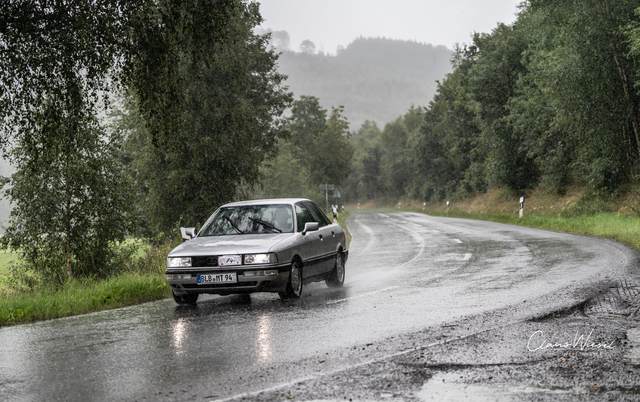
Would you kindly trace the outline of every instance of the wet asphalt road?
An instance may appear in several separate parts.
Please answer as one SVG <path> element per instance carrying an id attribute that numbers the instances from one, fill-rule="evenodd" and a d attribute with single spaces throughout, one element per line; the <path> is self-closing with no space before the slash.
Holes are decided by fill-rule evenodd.
<path id="1" fill-rule="evenodd" d="M 0 329 L 0 400 L 208 400 L 241 398 L 275 400 L 341 399 L 353 394 L 355 399 L 418 400 L 457 398 L 468 383 L 448 388 L 423 388 L 440 375 L 445 385 L 452 370 L 436 370 L 457 352 L 467 371 L 483 354 L 469 354 L 480 338 L 501 335 L 503 346 L 494 348 L 496 339 L 486 340 L 491 362 L 528 362 L 532 365 L 559 348 L 534 354 L 526 349 L 528 338 L 539 328 L 534 324 L 565 310 L 570 317 L 578 306 L 584 314 L 585 302 L 602 293 L 617 277 L 629 277 L 636 268 L 634 252 L 603 240 L 491 223 L 431 217 L 412 213 L 354 211 L 348 223 L 353 236 L 343 289 L 330 289 L 318 283 L 304 288 L 302 300 L 282 303 L 276 294 L 201 298 L 197 307 L 179 307 L 171 300 L 89 315 Z M 383 383 L 395 375 L 386 392 L 371 380 L 378 378 Z M 634 286 L 627 286 L 632 294 L 626 307 L 633 313 Z M 566 333 L 552 332 L 557 336 L 569 336 L 574 327 Z M 595 336 L 615 336 L 598 332 Z M 508 332 L 512 341 L 504 343 Z M 609 350 L 597 350 L 608 356 Z"/>

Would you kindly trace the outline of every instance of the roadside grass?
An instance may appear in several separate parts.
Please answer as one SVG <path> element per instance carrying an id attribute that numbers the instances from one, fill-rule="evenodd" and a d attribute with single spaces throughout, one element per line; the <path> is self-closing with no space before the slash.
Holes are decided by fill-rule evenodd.
<path id="1" fill-rule="evenodd" d="M 161 299 L 170 296 L 171 292 L 164 278 L 156 273 L 138 274 L 121 275 L 101 281 L 81 280 L 74 280 L 69 283 L 61 290 L 48 289 L 31 294 L 14 294 L 8 297 L 0 298 L 0 326 L 12 325 L 63 317 L 138 304 L 149 301 Z"/>
<path id="2" fill-rule="evenodd" d="M 88 278 L 73 279 L 61 289 L 44 288 L 31 292 L 22 292 L 9 288 L 2 279 L 8 274 L 6 264 L 18 254 L 0 252 L 0 272 L 4 273 L 0 278 L 0 326 L 14 325 L 43 320 L 58 318 L 133 305 L 155 300 L 171 297 L 171 291 L 165 280 L 164 273 L 166 262 L 166 257 L 172 246 L 154 247 L 140 243 L 138 251 L 126 267 L 127 272 L 101 280 Z"/>

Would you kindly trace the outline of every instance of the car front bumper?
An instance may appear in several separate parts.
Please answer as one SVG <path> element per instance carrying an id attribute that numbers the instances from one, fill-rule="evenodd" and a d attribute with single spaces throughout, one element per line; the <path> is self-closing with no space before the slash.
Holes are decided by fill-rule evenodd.
<path id="1" fill-rule="evenodd" d="M 187 279 L 171 279 L 167 278 L 167 282 L 177 296 L 181 296 L 187 294 L 198 294 L 202 293 L 224 295 L 243 293 L 262 292 L 277 292 L 284 291 L 288 282 L 291 268 L 291 264 L 278 265 L 250 266 L 244 266 L 231 268 L 227 267 L 205 268 L 190 267 L 188 268 L 167 268 L 164 274 L 168 276 L 183 275 L 192 275 Z M 197 279 L 197 275 L 208 274 L 223 274 L 226 273 L 236 273 L 237 283 L 203 284 L 198 284 Z M 278 272 L 274 275 L 245 275 L 245 272 L 265 271 L 266 270 L 274 270 Z"/>

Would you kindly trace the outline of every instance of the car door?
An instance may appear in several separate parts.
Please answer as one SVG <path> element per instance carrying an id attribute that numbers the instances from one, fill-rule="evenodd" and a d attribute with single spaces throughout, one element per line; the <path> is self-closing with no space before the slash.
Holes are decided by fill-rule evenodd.
<path id="1" fill-rule="evenodd" d="M 323 268 L 321 265 L 322 261 L 321 257 L 323 253 L 323 244 L 320 230 L 306 233 L 301 239 L 300 252 L 302 258 L 305 265 L 303 269 L 303 278 L 314 276 L 320 274 Z M 317 222 L 307 208 L 302 202 L 295 203 L 295 209 L 297 225 L 297 232 L 303 232 L 306 222 Z"/>
<path id="2" fill-rule="evenodd" d="M 332 224 L 328 217 L 320 209 L 317 205 L 309 201 L 303 202 L 311 214 L 315 221 L 319 223 L 319 228 L 318 233 L 320 241 L 321 254 L 318 269 L 319 273 L 326 272 L 332 270 L 334 266 L 338 240 L 337 236 L 339 227 L 337 224 Z"/>

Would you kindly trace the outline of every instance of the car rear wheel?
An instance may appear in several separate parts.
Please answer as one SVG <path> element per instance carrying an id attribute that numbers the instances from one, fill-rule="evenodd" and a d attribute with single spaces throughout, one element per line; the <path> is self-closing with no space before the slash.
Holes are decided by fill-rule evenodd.
<path id="1" fill-rule="evenodd" d="M 329 277 L 326 281 L 327 286 L 332 287 L 340 287 L 343 285 L 345 277 L 345 273 L 344 256 L 340 251 L 336 256 L 335 266 Z"/>
<path id="2" fill-rule="evenodd" d="M 294 261 L 292 264 L 288 283 L 285 291 L 279 292 L 279 296 L 283 299 L 297 299 L 301 296 L 302 292 L 302 272 L 301 265 L 299 261 Z"/>
<path id="3" fill-rule="evenodd" d="M 172 290 L 174 301 L 180 305 L 196 305 L 198 300 L 199 294 L 188 294 L 177 296 Z"/>

